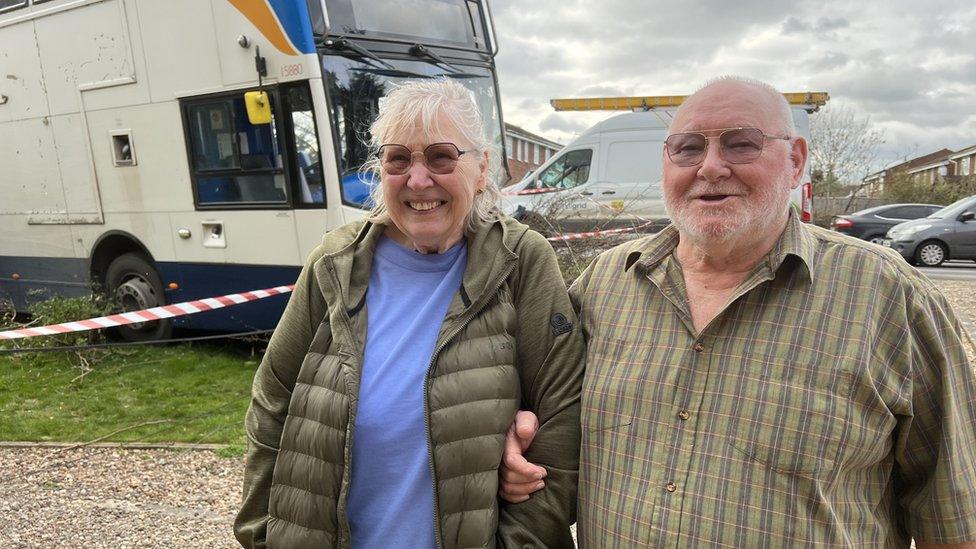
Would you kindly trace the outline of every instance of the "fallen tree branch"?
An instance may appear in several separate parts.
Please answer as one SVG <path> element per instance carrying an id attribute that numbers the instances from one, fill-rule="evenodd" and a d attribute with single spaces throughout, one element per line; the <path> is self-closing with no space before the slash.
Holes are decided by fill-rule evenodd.
<path id="1" fill-rule="evenodd" d="M 172 423 L 173 419 L 163 419 L 161 420 L 152 420 L 128 426 L 117 430 L 105 435 L 92 440 L 67 447 L 58 449 L 53 451 L 52 455 L 68 450 L 71 450 L 83 447 L 102 441 L 122 432 L 146 426 L 167 423 Z"/>

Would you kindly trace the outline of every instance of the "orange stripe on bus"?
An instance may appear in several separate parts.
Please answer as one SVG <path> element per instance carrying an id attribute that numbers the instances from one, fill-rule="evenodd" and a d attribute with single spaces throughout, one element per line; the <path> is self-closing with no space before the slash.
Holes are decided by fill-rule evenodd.
<path id="1" fill-rule="evenodd" d="M 297 55 L 298 53 L 291 45 L 288 39 L 267 2 L 263 0 L 228 0 L 230 4 L 240 11 L 278 50 L 287 55 Z"/>

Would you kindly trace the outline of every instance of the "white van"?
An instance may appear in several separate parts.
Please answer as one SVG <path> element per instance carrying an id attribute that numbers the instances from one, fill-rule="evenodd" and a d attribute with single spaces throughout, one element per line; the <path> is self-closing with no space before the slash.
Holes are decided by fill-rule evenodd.
<path id="1" fill-rule="evenodd" d="M 664 221 L 667 217 L 662 196 L 662 152 L 669 125 L 677 107 L 670 106 L 619 114 L 595 124 L 520 182 L 504 189 L 502 207 L 505 212 L 518 218 L 538 220 L 543 215 L 547 220 L 589 222 L 594 226 L 615 218 L 630 221 Z M 791 103 L 797 135 L 810 139 L 808 113 L 816 110 L 827 99 L 810 100 L 810 94 L 786 94 Z M 812 220 L 811 180 L 808 162 L 803 182 L 793 194 L 793 200 L 804 221 Z M 676 98 L 668 98 L 672 106 Z M 807 99 L 796 99 L 797 95 Z"/>

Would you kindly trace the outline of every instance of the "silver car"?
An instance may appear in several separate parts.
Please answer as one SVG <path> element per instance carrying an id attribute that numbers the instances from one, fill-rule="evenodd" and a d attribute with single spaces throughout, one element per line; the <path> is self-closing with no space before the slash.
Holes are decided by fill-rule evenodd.
<path id="1" fill-rule="evenodd" d="M 932 267 L 941 265 L 945 261 L 951 259 L 965 259 L 976 260 L 976 201 L 976 195 L 957 201 L 925 218 L 917 219 L 896 225 L 888 231 L 884 244 L 899 252 L 909 263 Z"/>

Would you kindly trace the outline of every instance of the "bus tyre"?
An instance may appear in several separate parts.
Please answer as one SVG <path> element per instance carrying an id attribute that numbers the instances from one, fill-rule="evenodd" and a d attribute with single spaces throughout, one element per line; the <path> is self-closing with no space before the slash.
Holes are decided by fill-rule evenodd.
<path id="1" fill-rule="evenodd" d="M 164 290 L 160 276 L 145 257 L 136 253 L 129 253 L 120 256 L 111 262 L 105 274 L 105 284 L 110 298 L 114 300 L 116 308 L 124 312 L 134 311 L 165 305 Z M 149 341 L 169 338 L 172 332 L 172 323 L 168 320 L 134 323 L 114 328 L 115 333 L 126 341 Z"/>

